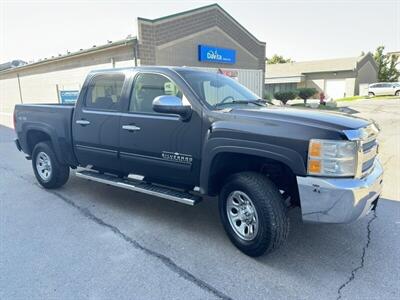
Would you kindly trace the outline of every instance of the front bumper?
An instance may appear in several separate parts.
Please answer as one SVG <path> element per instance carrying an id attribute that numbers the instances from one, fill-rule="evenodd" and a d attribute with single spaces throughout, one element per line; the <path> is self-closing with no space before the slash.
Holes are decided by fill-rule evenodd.
<path id="1" fill-rule="evenodd" d="M 303 221 L 307 222 L 328 223 L 347 223 L 352 222 L 368 214 L 372 208 L 374 208 L 382 190 L 382 183 L 383 169 L 378 159 L 376 159 L 374 165 L 373 171 L 367 176 L 361 179 L 347 178 L 342 179 L 332 178 L 304 177 L 297 177 L 302 214 Z"/>

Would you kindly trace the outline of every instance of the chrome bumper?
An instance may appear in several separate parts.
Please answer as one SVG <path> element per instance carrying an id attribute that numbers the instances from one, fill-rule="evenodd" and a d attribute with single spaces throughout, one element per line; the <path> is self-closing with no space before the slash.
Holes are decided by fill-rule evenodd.
<path id="1" fill-rule="evenodd" d="M 368 214 L 374 204 L 373 202 L 379 198 L 382 188 L 382 183 L 383 169 L 378 159 L 376 159 L 374 165 L 373 170 L 367 177 L 360 179 L 355 179 L 351 178 L 341 179 L 310 177 L 297 177 L 303 222 L 329 223 L 348 223 L 356 220 Z"/>

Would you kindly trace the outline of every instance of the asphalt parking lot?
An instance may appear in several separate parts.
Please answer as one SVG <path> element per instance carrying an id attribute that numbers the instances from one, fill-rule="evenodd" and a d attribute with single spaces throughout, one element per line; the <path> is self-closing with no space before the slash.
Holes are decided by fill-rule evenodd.
<path id="1" fill-rule="evenodd" d="M 400 294 L 400 187 L 399 183 L 400 155 L 400 99 L 394 100 L 369 100 L 350 102 L 353 114 L 372 118 L 380 124 L 382 130 L 380 138 L 381 147 L 380 156 L 385 168 L 384 191 L 376 212 L 351 225 L 314 225 L 301 223 L 299 209 L 291 210 L 291 232 L 287 244 L 272 254 L 255 259 L 245 256 L 230 243 L 219 221 L 216 202 L 208 198 L 194 208 L 80 179 L 72 175 L 68 183 L 60 190 L 46 191 L 37 184 L 31 169 L 31 162 L 24 159 L 23 154 L 17 151 L 12 141 L 14 132 L 0 125 L 0 299 L 237 299 L 398 299 Z"/>

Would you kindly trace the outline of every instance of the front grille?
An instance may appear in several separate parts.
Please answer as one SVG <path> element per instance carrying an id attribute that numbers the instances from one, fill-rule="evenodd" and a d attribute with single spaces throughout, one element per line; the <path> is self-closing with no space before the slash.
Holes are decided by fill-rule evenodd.
<path id="1" fill-rule="evenodd" d="M 378 152 L 378 145 L 377 138 L 379 131 L 379 129 L 374 122 L 365 127 L 353 130 L 344 130 L 344 133 L 348 139 L 348 140 L 357 142 L 358 151 L 357 152 L 357 163 L 355 175 L 356 178 L 362 178 L 366 176 L 371 173 L 374 168 L 375 164 L 375 160 Z"/>
<path id="2" fill-rule="evenodd" d="M 367 161 L 363 162 L 362 171 L 363 175 L 366 175 L 367 172 L 368 174 L 370 170 L 373 166 L 375 160 L 375 156 L 374 158 Z"/>
<path id="3" fill-rule="evenodd" d="M 376 145 L 376 139 L 373 139 L 369 141 L 363 143 L 363 151 L 365 152 L 367 151 Z"/>
<path id="4" fill-rule="evenodd" d="M 377 132 L 372 130 L 371 131 L 369 127 L 367 127 L 365 131 L 367 133 L 364 138 L 362 142 L 362 172 L 361 177 L 364 177 L 371 173 L 373 169 L 376 156 L 377 156 L 378 148 L 378 144 L 376 139 L 377 135 Z"/>

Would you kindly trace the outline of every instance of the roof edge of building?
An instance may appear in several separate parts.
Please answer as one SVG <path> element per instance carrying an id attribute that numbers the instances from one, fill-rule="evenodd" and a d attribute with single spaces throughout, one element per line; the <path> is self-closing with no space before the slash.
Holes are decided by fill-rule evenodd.
<path id="1" fill-rule="evenodd" d="M 328 59 L 309 60 L 305 61 L 293 62 L 278 64 L 267 65 L 267 70 L 271 68 L 275 69 L 282 68 L 287 68 L 288 70 L 295 65 L 299 66 L 303 64 L 306 65 L 310 63 L 323 63 L 331 61 L 349 60 L 352 59 L 354 60 L 352 64 L 348 66 L 341 66 L 336 69 L 326 70 L 328 69 L 314 70 L 303 70 L 297 74 L 284 75 L 280 74 L 278 75 L 268 76 L 268 70 L 266 74 L 266 78 L 283 77 L 297 76 L 309 74 L 325 73 L 338 72 L 355 71 L 359 69 L 366 61 L 370 61 L 375 69 L 377 70 L 378 68 L 376 63 L 371 52 L 369 52 L 361 56 L 355 57 L 332 58 Z"/>
<path id="2" fill-rule="evenodd" d="M 378 71 L 379 68 L 376 62 L 372 53 L 371 52 L 367 52 L 364 56 L 360 57 L 358 61 L 357 60 L 357 64 L 356 68 L 358 69 L 359 67 L 365 60 L 370 59 L 368 60 L 372 62 L 372 64 L 376 71 Z"/>
<path id="3" fill-rule="evenodd" d="M 182 16 L 199 11 L 208 9 L 213 8 L 217 8 L 229 18 L 237 25 L 243 30 L 245 31 L 247 35 L 248 35 L 259 44 L 264 45 L 266 45 L 266 42 L 261 41 L 258 39 L 249 31 L 242 25 L 230 14 L 218 4 L 214 3 L 209 5 L 203 6 L 188 10 L 165 16 L 153 19 L 144 18 L 142 17 L 137 17 L 138 21 L 142 21 L 152 23 L 154 23 Z"/>
<path id="4" fill-rule="evenodd" d="M 107 49 L 119 47 L 127 45 L 134 42 L 138 37 L 132 37 L 105 44 L 90 48 L 85 49 L 78 51 L 72 52 L 68 54 L 47 59 L 38 61 L 33 63 L 28 63 L 28 64 L 13 68 L 11 68 L 0 71 L 0 75 L 14 72 L 15 71 L 23 70 L 40 65 L 44 65 L 46 64 L 71 58 L 89 54 L 94 52 L 107 50 Z"/>

